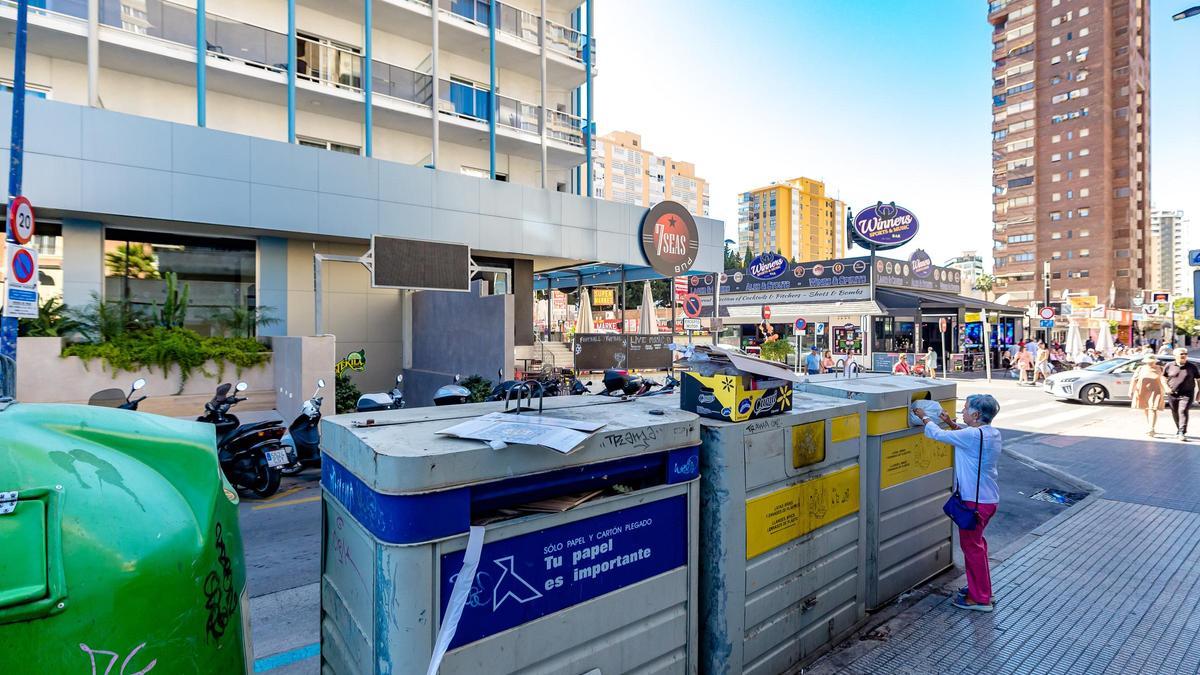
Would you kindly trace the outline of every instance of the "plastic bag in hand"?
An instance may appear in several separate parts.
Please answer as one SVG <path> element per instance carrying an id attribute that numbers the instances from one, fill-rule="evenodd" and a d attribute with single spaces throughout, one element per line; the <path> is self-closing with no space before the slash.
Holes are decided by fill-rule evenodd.
<path id="1" fill-rule="evenodd" d="M 914 401 L 910 408 L 910 424 L 914 426 L 924 426 L 924 424 L 914 412 L 920 409 L 930 419 L 934 420 L 940 427 L 945 428 L 946 425 L 941 421 L 941 416 L 944 410 L 938 402 L 929 400 Z"/>

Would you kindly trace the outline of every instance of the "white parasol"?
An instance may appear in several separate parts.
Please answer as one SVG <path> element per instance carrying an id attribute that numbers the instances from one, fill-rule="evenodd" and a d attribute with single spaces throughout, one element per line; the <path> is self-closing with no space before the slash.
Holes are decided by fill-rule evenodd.
<path id="1" fill-rule="evenodd" d="M 656 312 L 650 283 L 647 279 L 644 283 L 642 300 L 639 310 L 639 333 L 644 334 L 658 334 Z"/>
<path id="2" fill-rule="evenodd" d="M 580 292 L 580 306 L 579 313 L 576 324 L 576 333 L 581 334 L 587 334 L 594 333 L 594 327 L 590 297 L 590 290 L 581 287 Z"/>

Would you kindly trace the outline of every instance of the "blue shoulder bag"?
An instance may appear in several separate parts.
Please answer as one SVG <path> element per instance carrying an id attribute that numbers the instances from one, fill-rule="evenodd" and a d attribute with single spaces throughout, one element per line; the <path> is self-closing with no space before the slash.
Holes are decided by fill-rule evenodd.
<path id="1" fill-rule="evenodd" d="M 943 507 L 944 512 L 961 530 L 974 530 L 978 520 L 978 510 L 967 507 L 961 496 L 956 482 L 954 493 L 948 498 Z M 977 468 L 977 482 L 975 496 L 978 501 L 982 464 L 983 440 L 983 432 L 980 428 L 979 457 Z"/>

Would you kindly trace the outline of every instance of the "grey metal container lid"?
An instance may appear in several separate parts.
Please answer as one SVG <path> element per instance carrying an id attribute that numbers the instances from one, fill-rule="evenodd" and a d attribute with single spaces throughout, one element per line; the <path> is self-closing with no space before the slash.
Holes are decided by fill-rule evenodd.
<path id="1" fill-rule="evenodd" d="M 850 398 L 865 401 L 870 412 L 910 406 L 915 394 L 929 393 L 930 399 L 940 401 L 956 397 L 956 383 L 945 380 L 898 375 L 865 375 L 861 377 L 837 377 L 827 374 L 813 376 L 795 385 L 796 390 L 841 398 Z"/>
<path id="2" fill-rule="evenodd" d="M 495 402 L 340 415 L 322 419 L 322 451 L 365 483 L 372 491 L 388 494 L 407 494 L 432 492 L 468 485 L 699 445 L 699 416 L 679 409 L 677 398 L 653 397 L 627 400 L 597 396 L 574 396 L 545 398 L 545 415 L 566 419 L 605 424 L 573 452 L 565 455 L 543 446 L 513 445 L 497 450 L 481 441 L 458 438 L 437 433 L 462 422 L 485 414 L 504 411 L 504 402 Z M 379 426 L 355 427 L 354 423 L 371 419 Z"/>

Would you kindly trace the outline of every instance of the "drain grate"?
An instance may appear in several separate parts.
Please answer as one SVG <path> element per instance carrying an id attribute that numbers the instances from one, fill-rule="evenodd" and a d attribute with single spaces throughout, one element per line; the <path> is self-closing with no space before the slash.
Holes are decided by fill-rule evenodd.
<path id="1" fill-rule="evenodd" d="M 1088 492 L 1068 492 L 1061 490 L 1050 488 L 1044 488 L 1029 496 L 1030 499 L 1066 505 L 1072 505 L 1088 496 Z"/>

